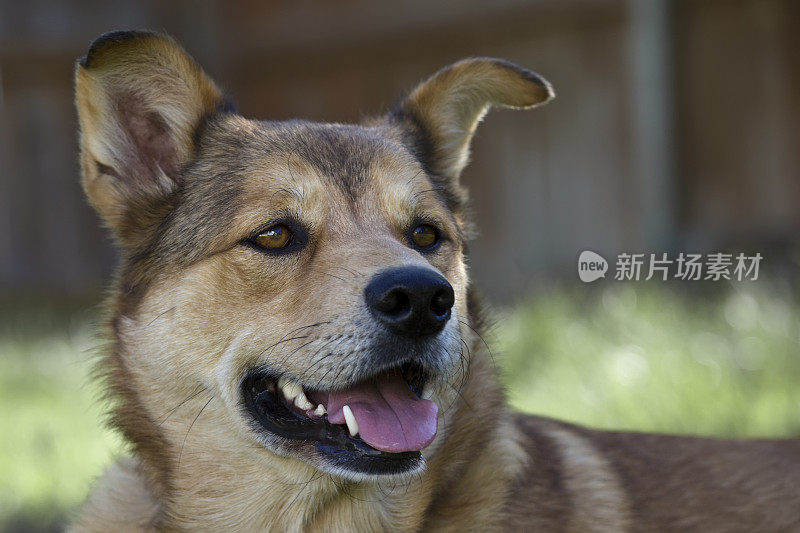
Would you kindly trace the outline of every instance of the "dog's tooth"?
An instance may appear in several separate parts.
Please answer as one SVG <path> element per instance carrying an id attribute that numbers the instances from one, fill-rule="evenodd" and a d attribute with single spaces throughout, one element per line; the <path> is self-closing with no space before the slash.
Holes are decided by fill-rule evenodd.
<path id="1" fill-rule="evenodd" d="M 298 383 L 288 378 L 281 376 L 278 381 L 278 386 L 282 391 L 286 399 L 291 402 L 300 394 L 304 393 L 303 392 L 302 386 Z"/>
<path id="2" fill-rule="evenodd" d="M 321 417 L 322 415 L 326 414 L 326 408 L 321 404 L 319 404 L 316 408 L 314 412 L 317 416 Z"/>
<path id="3" fill-rule="evenodd" d="M 354 437 L 358 434 L 359 430 L 357 422 L 355 417 L 348 405 L 344 405 L 342 409 L 343 409 L 343 413 L 350 435 Z"/>
<path id="4" fill-rule="evenodd" d="M 314 405 L 309 401 L 305 394 L 302 388 L 296 396 L 294 400 L 294 404 L 299 408 L 305 411 L 313 409 Z"/>
<path id="5" fill-rule="evenodd" d="M 282 390 L 287 383 L 288 383 L 289 379 L 283 376 L 280 376 L 277 381 L 278 388 Z"/>

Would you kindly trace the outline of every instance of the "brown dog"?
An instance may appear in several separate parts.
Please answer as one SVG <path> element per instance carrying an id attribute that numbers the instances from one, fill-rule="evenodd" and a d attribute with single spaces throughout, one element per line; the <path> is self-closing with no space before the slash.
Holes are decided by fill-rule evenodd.
<path id="1" fill-rule="evenodd" d="M 555 531 L 800 531 L 800 442 L 739 442 L 593 431 L 545 419 L 511 414 L 475 331 L 480 325 L 466 274 L 464 244 L 470 233 L 459 175 L 467 162 L 471 135 L 490 105 L 530 109 L 554 96 L 542 77 L 499 59 L 468 59 L 445 68 L 413 90 L 391 113 L 361 125 L 252 121 L 235 114 L 216 85 L 171 38 L 144 32 L 120 32 L 99 37 L 76 68 L 76 99 L 80 119 L 83 184 L 89 198 L 118 240 L 123 254 L 110 306 L 111 349 L 100 365 L 113 406 L 112 420 L 134 452 L 106 472 L 71 526 L 77 531 L 184 530 L 202 531 L 482 531 L 500 529 Z"/>

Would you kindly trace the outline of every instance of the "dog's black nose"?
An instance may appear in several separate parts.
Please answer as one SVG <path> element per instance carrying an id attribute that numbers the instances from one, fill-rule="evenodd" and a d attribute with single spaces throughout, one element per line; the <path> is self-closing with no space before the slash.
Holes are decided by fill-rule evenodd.
<path id="1" fill-rule="evenodd" d="M 405 336 L 416 337 L 430 335 L 440 332 L 451 315 L 451 309 L 454 303 L 454 292 L 452 287 L 444 277 L 431 269 L 420 267 L 401 267 L 383 271 L 375 275 L 365 289 L 365 299 L 373 314 L 384 324 L 397 333 Z"/>

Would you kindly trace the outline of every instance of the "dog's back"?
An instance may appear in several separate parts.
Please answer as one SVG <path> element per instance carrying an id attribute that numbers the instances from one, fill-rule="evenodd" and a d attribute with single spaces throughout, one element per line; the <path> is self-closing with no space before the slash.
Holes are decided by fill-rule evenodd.
<path id="1" fill-rule="evenodd" d="M 533 416 L 517 415 L 516 425 L 525 436 L 529 463 L 516 479 L 513 494 L 509 501 L 508 526 L 524 529 L 527 524 L 542 524 L 543 530 L 592 531 L 791 531 L 800 529 L 800 491 L 796 488 L 800 475 L 800 440 L 774 440 L 736 441 L 638 433 L 597 431 Z M 519 502 L 541 502 L 541 505 L 518 505 Z"/>

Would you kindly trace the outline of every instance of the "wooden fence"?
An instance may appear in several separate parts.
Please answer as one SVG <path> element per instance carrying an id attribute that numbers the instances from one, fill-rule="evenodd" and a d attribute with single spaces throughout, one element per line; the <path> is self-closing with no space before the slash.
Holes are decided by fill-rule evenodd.
<path id="1" fill-rule="evenodd" d="M 789 0 L 695 1 L 523 0 L 382 3 L 357 0 L 337 3 L 184 1 L 0 1 L 0 293 L 27 291 L 69 294 L 97 288 L 109 275 L 115 253 L 78 189 L 76 119 L 72 103 L 72 66 L 94 36 L 112 29 L 147 27 L 172 32 L 235 98 L 242 113 L 255 118 L 351 121 L 386 109 L 401 92 L 448 62 L 470 55 L 500 56 L 541 72 L 556 86 L 558 100 L 532 113 L 497 111 L 487 117 L 474 143 L 473 162 L 463 178 L 472 191 L 481 234 L 472 247 L 472 273 L 490 294 L 502 302 L 526 287 L 557 277 L 573 278 L 577 254 L 586 247 L 610 254 L 625 250 L 706 249 L 766 242 L 783 253 L 797 251 L 800 231 L 800 3 Z"/>

